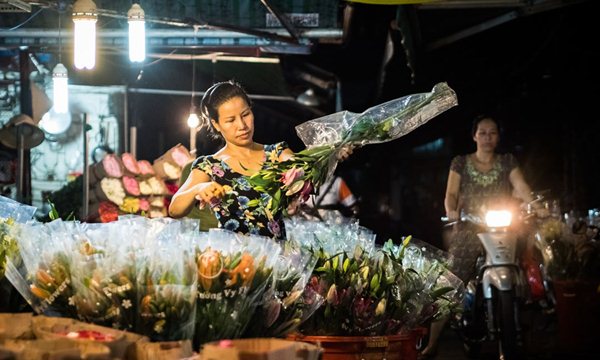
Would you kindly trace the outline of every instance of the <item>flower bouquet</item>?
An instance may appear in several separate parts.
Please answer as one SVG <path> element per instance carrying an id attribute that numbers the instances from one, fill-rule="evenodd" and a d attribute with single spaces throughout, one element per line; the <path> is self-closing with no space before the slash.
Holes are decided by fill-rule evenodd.
<path id="1" fill-rule="evenodd" d="M 441 315 L 460 303 L 462 283 L 447 270 L 445 254 L 422 242 L 407 237 L 399 246 L 389 241 L 382 247 L 375 247 L 372 233 L 356 224 L 347 225 L 291 220 L 288 229 L 288 239 L 313 249 L 318 260 L 305 291 L 313 291 L 322 295 L 326 300 L 313 316 L 299 328 L 304 335 L 365 336 L 395 335 L 424 325 L 427 321 Z"/>
<path id="2" fill-rule="evenodd" d="M 71 275 L 75 294 L 73 301 L 77 308 L 79 318 L 84 321 L 125 330 L 133 330 L 134 326 L 136 310 L 135 274 L 135 256 L 132 248 L 124 247 L 125 241 L 136 229 L 121 222 L 106 224 L 80 224 L 75 237 L 75 247 L 79 250 L 72 255 Z"/>
<path id="3" fill-rule="evenodd" d="M 311 275 L 317 260 L 308 249 L 296 246 L 289 242 L 283 244 L 283 253 L 275 267 L 273 279 L 263 298 L 263 303 L 256 311 L 250 326 L 246 332 L 246 337 L 283 337 L 294 331 L 322 305 L 324 298 L 319 294 L 305 287 Z"/>
<path id="4" fill-rule="evenodd" d="M 390 331 L 398 331 L 418 327 L 438 318 L 443 317 L 459 310 L 461 306 L 464 293 L 464 286 L 461 280 L 448 270 L 448 257 L 446 253 L 422 241 L 408 237 L 403 240 L 402 245 L 395 245 L 391 240 L 384 244 L 382 250 L 392 261 L 400 263 L 405 274 L 392 288 L 392 302 L 390 308 L 392 321 L 389 322 Z"/>
<path id="5" fill-rule="evenodd" d="M 262 169 L 257 173 L 247 178 L 251 186 L 258 191 L 267 193 L 272 197 L 266 208 L 272 213 L 278 213 L 287 209 L 289 203 L 295 198 L 306 200 L 311 192 L 319 187 L 334 172 L 337 162 L 337 154 L 343 147 L 357 147 L 390 141 L 405 135 L 441 113 L 456 105 L 457 101 L 454 91 L 445 83 L 440 83 L 433 88 L 432 92 L 411 95 L 390 101 L 368 109 L 360 114 L 344 111 L 306 122 L 296 127 L 297 133 L 307 147 L 289 160 L 280 162 L 276 159 L 268 159 Z"/>
<path id="6" fill-rule="evenodd" d="M 147 231 L 144 248 L 137 263 L 137 303 L 138 313 L 137 328 L 136 332 L 147 336 L 154 341 L 164 341 L 187 340 L 193 339 L 196 310 L 197 276 L 192 244 L 192 234 L 188 231 L 182 231 L 181 222 L 161 222 L 157 220 L 147 220 L 151 227 Z"/>
<path id="7" fill-rule="evenodd" d="M 13 261 L 18 260 L 18 247 L 16 239 L 18 235 L 18 229 L 15 223 L 23 223 L 33 218 L 33 216 L 37 208 L 21 204 L 8 198 L 0 196 L 0 279 L 3 279 L 7 259 L 13 257 Z"/>
<path id="8" fill-rule="evenodd" d="M 6 275 L 9 280 L 36 312 L 54 316 L 63 316 L 76 317 L 76 310 L 72 301 L 73 291 L 71 280 L 71 260 L 68 254 L 72 251 L 68 246 L 68 240 L 72 234 L 71 223 L 56 220 L 47 224 L 34 223 L 21 226 L 21 233 L 17 238 L 22 264 L 16 264 L 9 260 L 7 264 Z"/>
<path id="9" fill-rule="evenodd" d="M 215 340 L 237 338 L 241 336 L 249 323 L 255 310 L 259 305 L 281 250 L 278 244 L 269 239 L 256 236 L 244 236 L 225 230 L 211 229 L 206 236 L 202 236 L 197 245 L 196 258 L 198 277 L 198 299 L 196 335 L 196 345 Z"/>

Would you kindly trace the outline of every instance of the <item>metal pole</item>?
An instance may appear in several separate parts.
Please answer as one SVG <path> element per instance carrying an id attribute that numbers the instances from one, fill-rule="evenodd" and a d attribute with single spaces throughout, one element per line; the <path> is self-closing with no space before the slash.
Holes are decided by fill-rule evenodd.
<path id="1" fill-rule="evenodd" d="M 130 137 L 129 146 L 130 152 L 135 159 L 137 159 L 137 128 L 136 126 L 132 126 L 128 129 L 130 129 Z"/>
<path id="2" fill-rule="evenodd" d="M 123 146 L 121 149 L 121 153 L 128 152 L 130 151 L 130 144 L 128 143 L 129 137 L 128 133 L 129 127 L 128 116 L 128 97 L 129 87 L 125 87 L 124 98 L 123 121 L 123 135 L 122 142 Z"/>
<path id="3" fill-rule="evenodd" d="M 190 152 L 195 158 L 196 154 L 196 138 L 197 128 L 194 128 L 190 127 Z"/>
<path id="4" fill-rule="evenodd" d="M 17 161 L 16 182 L 17 188 L 16 201 L 22 203 L 25 201 L 24 184 L 24 167 L 25 163 L 24 158 L 25 158 L 24 143 L 24 136 L 22 132 L 22 126 L 16 126 L 17 140 Z"/>
<path id="5" fill-rule="evenodd" d="M 22 126 L 17 126 L 17 136 L 18 166 L 17 171 L 20 177 L 17 190 L 17 201 L 22 203 L 31 204 L 32 197 L 31 186 L 31 172 L 30 151 L 24 148 L 24 143 L 25 135 L 22 130 Z M 33 111 L 30 78 L 30 64 L 29 51 L 27 47 L 23 47 L 19 49 L 20 93 L 20 112 L 33 118 Z"/>
<path id="6" fill-rule="evenodd" d="M 87 129 L 88 118 L 88 114 L 84 112 L 83 117 L 83 180 L 83 186 L 82 209 L 82 218 L 87 218 L 89 211 L 89 157 L 88 142 L 89 142 Z"/>

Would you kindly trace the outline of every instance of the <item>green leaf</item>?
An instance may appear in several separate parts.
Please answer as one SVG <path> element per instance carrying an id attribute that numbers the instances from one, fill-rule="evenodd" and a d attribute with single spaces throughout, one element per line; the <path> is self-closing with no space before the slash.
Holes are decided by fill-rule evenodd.
<path id="1" fill-rule="evenodd" d="M 376 274 L 374 274 L 370 282 L 370 287 L 372 290 L 378 288 L 379 286 L 379 276 L 376 272 Z"/>
<path id="2" fill-rule="evenodd" d="M 436 299 L 441 297 L 454 289 L 453 287 L 443 287 L 432 291 L 431 295 L 433 299 Z"/>
<path id="3" fill-rule="evenodd" d="M 343 263 L 343 271 L 345 274 L 348 270 L 350 263 L 350 259 L 346 257 Z"/>
<path id="4" fill-rule="evenodd" d="M 54 203 L 50 201 L 48 201 L 49 204 L 51 209 L 50 210 L 48 215 L 51 220 L 55 220 L 59 218 L 60 218 L 60 216 L 56 208 Z"/>

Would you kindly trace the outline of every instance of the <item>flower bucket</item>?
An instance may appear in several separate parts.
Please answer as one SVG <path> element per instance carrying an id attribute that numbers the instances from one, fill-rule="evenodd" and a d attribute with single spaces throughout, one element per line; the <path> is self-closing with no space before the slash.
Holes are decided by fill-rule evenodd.
<path id="1" fill-rule="evenodd" d="M 589 351 L 593 348 L 595 349 L 600 341 L 600 284 L 596 281 L 563 281 L 555 280 L 553 284 L 556 298 L 556 309 L 558 325 L 559 349 L 563 352 L 576 353 Z"/>
<path id="2" fill-rule="evenodd" d="M 320 346 L 323 350 L 323 355 L 322 360 L 379 360 L 383 359 L 390 360 L 416 360 L 419 352 L 418 347 L 423 337 L 426 333 L 426 329 L 418 328 L 404 334 L 385 336 L 305 336 L 298 334 L 289 335 L 287 339 L 312 343 Z"/>

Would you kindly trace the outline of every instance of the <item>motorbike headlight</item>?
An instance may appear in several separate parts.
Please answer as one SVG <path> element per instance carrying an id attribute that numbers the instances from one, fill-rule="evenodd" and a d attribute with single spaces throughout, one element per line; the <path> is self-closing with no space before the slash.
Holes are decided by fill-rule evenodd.
<path id="1" fill-rule="evenodd" d="M 485 217 L 486 225 L 489 227 L 497 228 L 502 227 L 506 227 L 510 226 L 512 219 L 512 215 L 510 211 L 504 210 L 488 210 Z"/>

